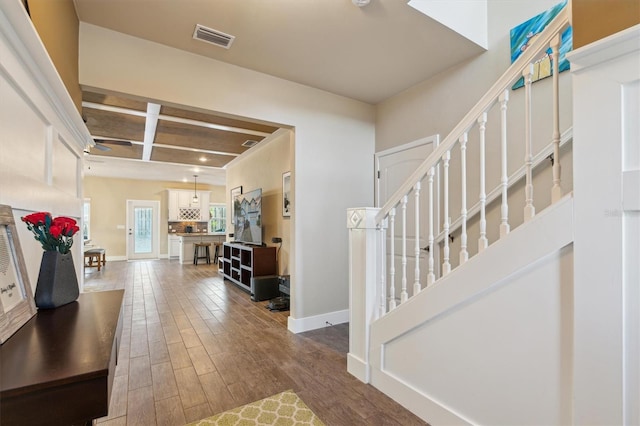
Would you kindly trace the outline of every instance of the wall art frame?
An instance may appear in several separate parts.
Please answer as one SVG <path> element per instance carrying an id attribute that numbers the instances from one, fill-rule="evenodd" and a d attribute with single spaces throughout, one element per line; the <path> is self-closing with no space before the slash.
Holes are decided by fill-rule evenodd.
<path id="1" fill-rule="evenodd" d="M 289 171 L 284 173 L 283 172 L 282 183 L 282 207 L 283 217 L 290 217 L 292 208 L 291 191 L 291 172 Z"/>
<path id="2" fill-rule="evenodd" d="M 510 47 L 511 63 L 515 62 L 526 49 L 545 28 L 560 12 L 565 7 L 567 7 L 567 0 L 563 0 L 562 2 L 518 25 L 510 30 Z M 558 64 L 560 73 L 570 69 L 570 64 L 565 55 L 572 50 L 573 40 L 572 26 L 570 26 L 562 32 L 559 53 Z M 534 63 L 534 69 L 532 79 L 532 83 L 551 76 L 552 72 L 551 48 L 548 48 L 545 55 Z M 514 83 L 511 90 L 515 90 L 524 86 L 524 77 L 522 77 Z"/>
<path id="3" fill-rule="evenodd" d="M 35 315 L 37 311 L 26 268 L 11 207 L 7 205 L 0 205 L 0 344 L 5 342 L 20 328 Z"/>
<path id="4" fill-rule="evenodd" d="M 235 232 L 235 223 L 233 223 L 234 217 L 235 219 L 236 200 L 236 196 L 241 195 L 243 192 L 243 186 L 239 186 L 232 189 L 231 188 L 230 195 L 231 199 L 230 200 L 230 205 L 231 209 L 230 210 L 233 229 L 234 234 Z"/>

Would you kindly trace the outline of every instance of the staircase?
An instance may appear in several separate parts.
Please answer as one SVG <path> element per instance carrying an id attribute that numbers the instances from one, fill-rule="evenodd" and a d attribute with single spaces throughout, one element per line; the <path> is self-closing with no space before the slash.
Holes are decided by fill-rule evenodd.
<path id="1" fill-rule="evenodd" d="M 571 372 L 569 368 L 572 356 L 573 194 L 561 177 L 561 159 L 571 155 L 572 128 L 561 134 L 559 56 L 560 36 L 569 25 L 569 14 L 565 7 L 545 29 L 380 209 L 352 209 L 348 211 L 351 251 L 351 335 L 348 368 L 351 373 L 383 391 L 431 424 L 523 424 L 571 424 Z M 551 111 L 547 136 L 534 135 L 533 106 Z M 551 82 L 532 84 L 541 58 L 551 62 Z M 551 89 L 549 100 L 534 92 L 536 84 Z M 516 93 L 511 88 L 522 77 L 525 86 Z M 427 226 L 426 239 L 420 239 L 420 226 Z"/>
<path id="2" fill-rule="evenodd" d="M 431 424 L 640 425 L 640 162 L 640 24 L 568 53 L 571 66 L 570 81 L 559 90 L 557 51 L 559 36 L 568 24 L 568 13 L 564 9 L 411 175 L 382 208 L 356 208 L 346 211 L 349 232 L 350 346 L 346 367 L 351 374 L 385 393 Z M 552 80 L 532 85 L 532 65 L 551 46 Z M 559 116 L 559 93 L 570 97 L 572 116 Z M 548 128 L 531 118 L 550 111 Z M 524 89 L 510 90 L 512 83 L 524 75 Z M 561 175 L 561 163 L 573 171 Z"/>

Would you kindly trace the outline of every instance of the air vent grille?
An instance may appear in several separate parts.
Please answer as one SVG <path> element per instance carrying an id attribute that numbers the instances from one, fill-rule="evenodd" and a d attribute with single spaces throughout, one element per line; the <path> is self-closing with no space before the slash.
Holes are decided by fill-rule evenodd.
<path id="1" fill-rule="evenodd" d="M 229 49 L 231 45 L 235 38 L 235 36 L 230 35 L 207 27 L 197 24 L 194 31 L 193 36 L 194 39 L 213 44 L 217 46 Z"/>
<path id="2" fill-rule="evenodd" d="M 254 146 L 260 142 L 253 140 L 248 140 L 243 143 L 242 142 L 242 146 L 249 147 L 249 148 Z"/>

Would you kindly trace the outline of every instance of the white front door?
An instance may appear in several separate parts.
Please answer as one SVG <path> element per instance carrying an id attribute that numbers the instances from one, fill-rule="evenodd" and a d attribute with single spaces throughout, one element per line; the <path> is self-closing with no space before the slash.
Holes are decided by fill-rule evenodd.
<path id="1" fill-rule="evenodd" d="M 158 201 L 134 200 L 127 200 L 127 260 L 148 259 L 154 259 L 159 257 L 159 215 L 160 207 Z"/>
<path id="2" fill-rule="evenodd" d="M 375 154 L 376 172 L 376 207 L 382 207 L 395 192 L 439 144 L 439 135 L 425 138 Z M 426 284 L 426 279 L 428 271 L 427 252 L 424 248 L 428 247 L 429 225 L 429 195 L 427 181 L 423 180 L 420 193 L 419 220 L 419 236 L 415 231 L 415 200 L 412 193 L 408 198 L 406 213 L 406 241 L 405 246 L 407 262 L 406 268 L 407 288 L 409 295 L 413 294 L 413 284 L 415 280 L 415 267 L 416 259 L 415 252 L 416 238 L 421 249 L 419 257 L 420 275 L 420 282 L 423 289 Z M 402 210 L 397 207 L 394 231 L 394 259 L 390 260 L 390 238 L 391 232 L 387 229 L 387 271 L 389 271 L 390 261 L 394 261 L 395 273 L 395 292 L 396 298 L 400 298 L 401 280 L 403 275 L 402 262 L 403 243 L 402 236 Z M 434 234 L 437 234 L 438 212 L 436 191 L 434 195 Z M 434 192 L 438 186 L 434 182 Z M 435 260 L 438 252 L 433 253 Z"/>

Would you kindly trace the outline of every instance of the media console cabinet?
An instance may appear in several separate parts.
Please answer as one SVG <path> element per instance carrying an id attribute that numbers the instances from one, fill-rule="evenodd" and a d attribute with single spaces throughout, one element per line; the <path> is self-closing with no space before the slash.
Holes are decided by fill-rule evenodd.
<path id="1" fill-rule="evenodd" d="M 251 293 L 251 278 L 255 277 L 273 275 L 277 274 L 276 247 L 267 247 L 246 245 L 242 244 L 225 242 L 223 245 L 223 254 L 220 260 L 220 269 L 224 277 L 234 283 L 247 292 Z"/>
<path id="2" fill-rule="evenodd" d="M 122 329 L 122 305 L 124 290 L 109 291 L 80 294 L 78 300 L 55 309 L 41 310 L 22 327 L 0 346 L 0 421 L 1 425 L 67 425 L 92 424 L 92 420 L 107 415 Z"/>

